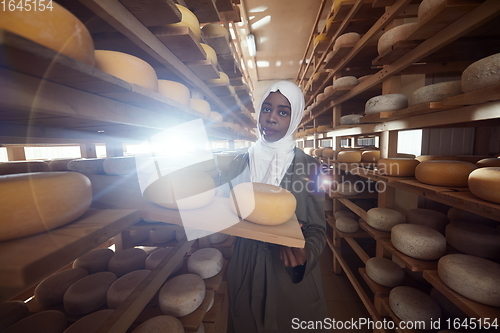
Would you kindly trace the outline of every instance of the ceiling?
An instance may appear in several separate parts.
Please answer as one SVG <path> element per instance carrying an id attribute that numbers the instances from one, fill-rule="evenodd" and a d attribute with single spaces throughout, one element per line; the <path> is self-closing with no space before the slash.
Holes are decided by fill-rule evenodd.
<path id="1" fill-rule="evenodd" d="M 245 57 L 248 71 L 254 85 L 259 81 L 295 79 L 315 22 L 322 0 L 241 0 L 242 22 L 239 26 L 245 28 L 244 34 L 252 33 L 255 37 L 257 53 L 255 57 Z M 242 46 L 246 47 L 246 41 L 242 40 Z M 240 33 L 240 38 L 246 36 Z"/>

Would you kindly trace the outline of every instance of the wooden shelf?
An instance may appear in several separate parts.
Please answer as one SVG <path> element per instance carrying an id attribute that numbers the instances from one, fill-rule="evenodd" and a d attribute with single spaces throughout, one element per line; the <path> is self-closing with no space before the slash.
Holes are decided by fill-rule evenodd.
<path id="1" fill-rule="evenodd" d="M 360 123 L 377 123 L 386 121 L 391 120 L 404 118 L 409 117 L 422 115 L 435 112 L 452 108 L 455 108 L 452 106 L 446 106 L 441 102 L 429 102 L 423 104 L 410 107 L 405 109 L 394 111 L 386 111 L 374 114 L 366 115 L 360 119 Z"/>
<path id="2" fill-rule="evenodd" d="M 491 323 L 495 318 L 500 322 L 500 309 L 497 307 L 490 306 L 473 301 L 455 292 L 445 285 L 439 276 L 437 270 L 424 270 L 423 277 L 434 287 L 451 301 L 467 315 L 472 318 L 489 318 Z"/>
<path id="3" fill-rule="evenodd" d="M 381 302 L 385 310 L 386 310 L 389 315 L 398 326 L 401 322 L 401 321 L 392 310 L 389 303 L 389 298 L 387 297 L 381 297 Z M 429 332 L 428 330 L 424 330 L 404 329 L 399 329 L 401 332 L 406 333 L 420 333 Z"/>
<path id="4" fill-rule="evenodd" d="M 360 228 L 364 230 L 374 239 L 378 241 L 380 240 L 383 241 L 390 239 L 390 232 L 386 232 L 377 230 L 371 227 L 366 223 L 360 223 Z"/>
<path id="5" fill-rule="evenodd" d="M 0 276 L 0 300 L 5 301 L 47 277 L 51 274 L 87 252 L 95 248 L 138 221 L 140 219 L 138 210 L 123 209 L 115 210 L 95 210 L 91 209 L 78 219 L 71 223 L 48 232 L 32 236 L 0 243 L 0 261 L 1 265 Z"/>
<path id="6" fill-rule="evenodd" d="M 410 257 L 402 253 L 393 246 L 390 240 L 383 241 L 384 248 L 404 263 L 407 269 L 413 272 L 419 272 L 427 270 L 433 270 L 437 269 L 437 260 L 421 260 Z"/>
<path id="7" fill-rule="evenodd" d="M 388 297 L 389 294 L 392 288 L 386 287 L 379 284 L 375 282 L 368 276 L 366 272 L 366 268 L 361 267 L 359 270 L 360 274 L 369 287 L 372 292 L 374 293 L 375 297 Z"/>

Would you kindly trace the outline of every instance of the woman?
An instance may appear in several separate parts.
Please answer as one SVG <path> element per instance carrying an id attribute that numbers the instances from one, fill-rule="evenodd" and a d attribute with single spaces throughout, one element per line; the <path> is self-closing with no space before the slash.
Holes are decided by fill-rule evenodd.
<path id="1" fill-rule="evenodd" d="M 272 85 L 264 95 L 259 109 L 258 122 L 260 137 L 247 153 L 239 156 L 231 163 L 229 179 L 241 180 L 244 171 L 249 169 L 250 179 L 245 180 L 281 186 L 293 193 L 297 200 L 296 216 L 302 228 L 306 244 L 304 249 L 293 248 L 242 238 L 237 239 L 228 270 L 229 311 L 228 332 L 242 333 L 279 332 L 296 332 L 298 328 L 304 328 L 312 321 L 322 321 L 328 317 L 322 283 L 321 269 L 318 260 L 325 246 L 324 193 L 318 190 L 315 180 L 320 172 L 319 163 L 299 149 L 295 148 L 294 134 L 302 118 L 304 103 L 304 98 L 299 88 L 291 82 L 282 81 Z M 328 330 L 314 330 L 318 332 Z"/>

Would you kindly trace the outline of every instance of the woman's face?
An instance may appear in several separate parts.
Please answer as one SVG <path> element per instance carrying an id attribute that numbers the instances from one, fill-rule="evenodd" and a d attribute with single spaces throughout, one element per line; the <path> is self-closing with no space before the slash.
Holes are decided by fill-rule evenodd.
<path id="1" fill-rule="evenodd" d="M 259 122 L 260 132 L 266 140 L 272 142 L 277 141 L 284 137 L 289 127 L 291 119 L 291 107 L 287 98 L 278 91 L 269 94 L 267 98 L 263 101 L 260 113 Z"/>

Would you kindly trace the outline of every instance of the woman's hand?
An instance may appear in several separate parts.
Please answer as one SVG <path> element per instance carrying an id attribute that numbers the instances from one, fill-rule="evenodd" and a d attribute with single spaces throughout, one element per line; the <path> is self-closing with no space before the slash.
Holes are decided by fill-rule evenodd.
<path id="1" fill-rule="evenodd" d="M 282 247 L 280 249 L 280 258 L 283 262 L 286 267 L 295 267 L 301 265 L 302 265 L 306 262 L 307 258 L 307 256 L 305 248 Z"/>

